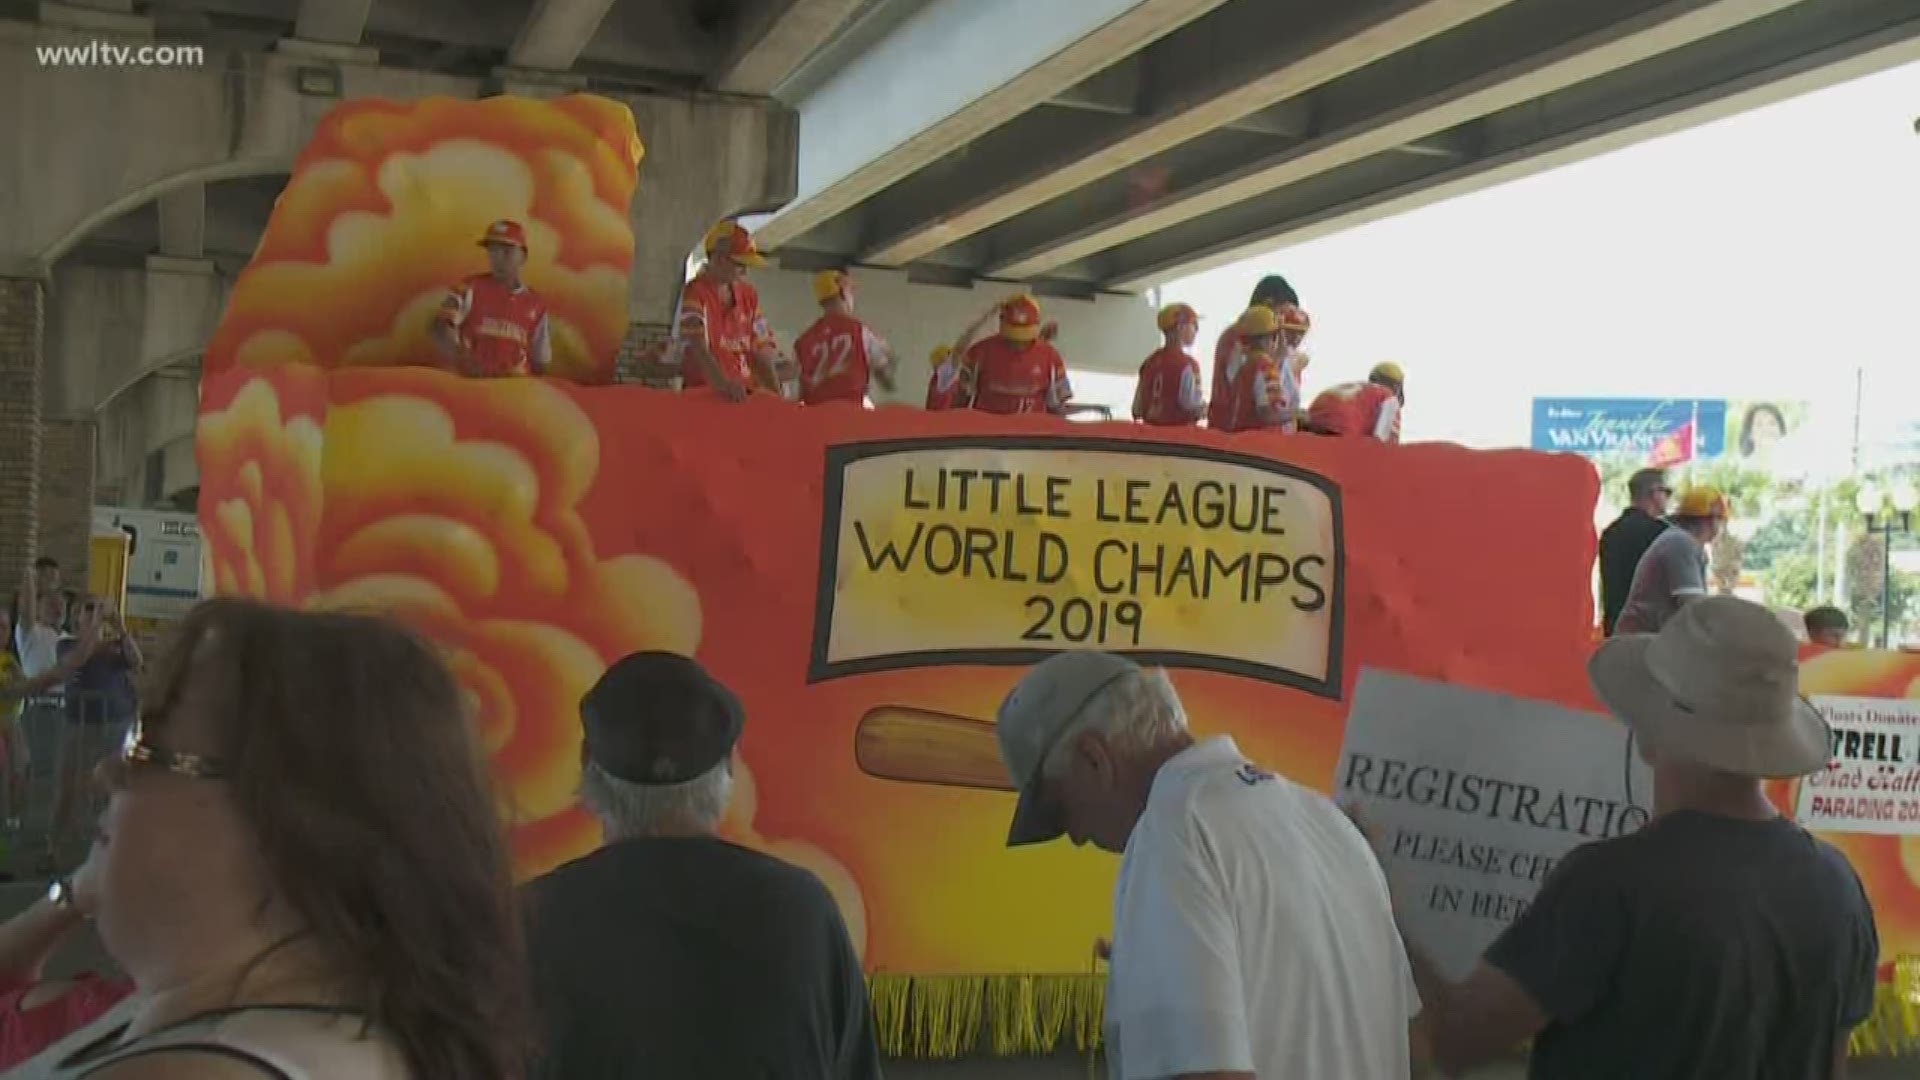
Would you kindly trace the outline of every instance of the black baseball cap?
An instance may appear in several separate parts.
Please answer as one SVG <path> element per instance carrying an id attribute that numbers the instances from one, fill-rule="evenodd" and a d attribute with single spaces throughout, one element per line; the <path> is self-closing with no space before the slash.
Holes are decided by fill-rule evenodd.
<path id="1" fill-rule="evenodd" d="M 642 651 L 614 662 L 582 699 L 579 706 L 588 758 L 613 778 L 642 785 L 663 786 L 693 781 L 728 758 L 744 729 L 744 711 L 737 697 L 693 659 L 666 652 Z"/>

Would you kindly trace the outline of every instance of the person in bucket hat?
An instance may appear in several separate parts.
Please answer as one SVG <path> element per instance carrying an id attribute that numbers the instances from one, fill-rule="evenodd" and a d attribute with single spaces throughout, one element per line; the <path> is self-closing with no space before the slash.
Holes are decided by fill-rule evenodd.
<path id="1" fill-rule="evenodd" d="M 1687 1078 L 1835 1077 L 1843 1074 L 1850 1032 L 1872 1012 L 1879 947 L 1871 906 L 1844 855 L 1776 811 L 1762 780 L 1805 776 L 1826 769 L 1832 740 L 1828 724 L 1798 692 L 1797 640 L 1766 607 L 1728 596 L 1690 602 L 1655 635 L 1627 634 L 1608 639 L 1591 658 L 1588 675 L 1598 697 L 1624 724 L 1653 772 L 1652 817 L 1638 830 L 1576 846 L 1546 877 L 1533 901 L 1492 945 L 1463 983 L 1448 983 L 1418 946 L 1410 949 L 1426 1010 L 1423 1019 L 1439 1067 L 1450 1075 L 1501 1056 L 1532 1038 L 1530 1078 L 1584 1077 Z"/>
<path id="2" fill-rule="evenodd" d="M 1063 836 L 1123 856 L 1117 887 L 1105 1015 L 1109 1075 L 1119 1080 L 1205 1076 L 1375 1080 L 1409 1073 L 1408 1019 L 1419 1008 L 1382 874 L 1362 836 L 1326 798 L 1246 760 L 1230 737 L 1194 738 L 1171 680 L 1113 653 L 1063 652 L 1032 668 L 1002 702 L 995 727 L 1001 755 L 1019 791 L 1008 837 L 1010 847 L 1039 843 Z"/>

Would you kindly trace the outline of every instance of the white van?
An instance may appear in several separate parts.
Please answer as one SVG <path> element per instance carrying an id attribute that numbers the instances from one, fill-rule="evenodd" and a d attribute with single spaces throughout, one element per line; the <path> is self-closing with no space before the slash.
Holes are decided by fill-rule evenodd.
<path id="1" fill-rule="evenodd" d="M 171 620 L 183 617 L 205 594 L 211 579 L 205 571 L 205 557 L 196 515 L 190 512 L 106 507 L 93 508 L 94 530 L 118 529 L 130 537 L 125 614 L 135 620 Z"/>

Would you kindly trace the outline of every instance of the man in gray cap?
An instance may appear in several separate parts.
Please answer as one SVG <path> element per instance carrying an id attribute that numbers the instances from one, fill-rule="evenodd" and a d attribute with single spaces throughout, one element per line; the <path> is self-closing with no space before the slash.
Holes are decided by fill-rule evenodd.
<path id="1" fill-rule="evenodd" d="M 745 720 L 737 698 L 689 658 L 643 651 L 615 663 L 580 702 L 584 738 L 580 799 L 605 828 L 607 846 L 527 884 L 529 958 L 542 1025 L 540 1050 L 529 1076 L 573 1080 L 657 1076 L 689 1079 L 792 1076 L 866 1080 L 882 1075 L 862 969 L 839 911 L 824 885 L 808 871 L 717 837 L 730 798 L 733 754 Z"/>
<path id="2" fill-rule="evenodd" d="M 1168 677 L 1106 652 L 1067 652 L 1033 667 L 1000 706 L 996 730 L 1002 758 L 1020 791 L 1008 845 L 1036 843 L 1062 836 L 1124 856 L 1118 884 L 1105 1025 L 1109 1074 L 1117 1080 L 1195 1077 L 1336 1080 L 1372 1080 L 1409 1074 L 1408 1021 L 1419 1007 L 1380 869 L 1360 832 L 1326 798 L 1253 765 L 1226 736 L 1196 741 Z"/>
<path id="3" fill-rule="evenodd" d="M 1732 597 L 1706 597 L 1686 605 L 1655 634 L 1628 634 L 1611 638 L 1589 662 L 1590 681 L 1602 702 L 1629 726 L 1654 773 L 1654 817 L 1638 833 L 1579 846 L 1557 864 L 1526 911 L 1497 939 L 1464 983 L 1448 985 L 1417 947 L 1412 952 L 1435 1056 L 1449 1074 L 1504 1055 L 1530 1037 L 1532 1078 L 1838 1077 L 1843 1074 L 1849 1033 L 1871 1012 L 1879 948 L 1870 903 L 1844 855 L 1775 812 L 1762 779 L 1799 777 L 1823 769 L 1829 760 L 1829 727 L 1797 691 L 1796 638 L 1769 609 Z"/>

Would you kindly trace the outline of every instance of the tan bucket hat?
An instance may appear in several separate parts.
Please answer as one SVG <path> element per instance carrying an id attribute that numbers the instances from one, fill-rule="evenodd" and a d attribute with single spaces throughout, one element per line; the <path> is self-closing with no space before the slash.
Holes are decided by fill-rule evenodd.
<path id="1" fill-rule="evenodd" d="M 1655 634 L 1619 635 L 1607 641 L 1589 661 L 1590 682 L 1604 704 L 1656 750 L 1728 773 L 1757 778 L 1793 778 L 1816 772 L 1828 764 L 1831 727 L 1798 692 L 1798 642 L 1766 607 L 1732 597 L 1714 596 L 1688 603 Z"/>

